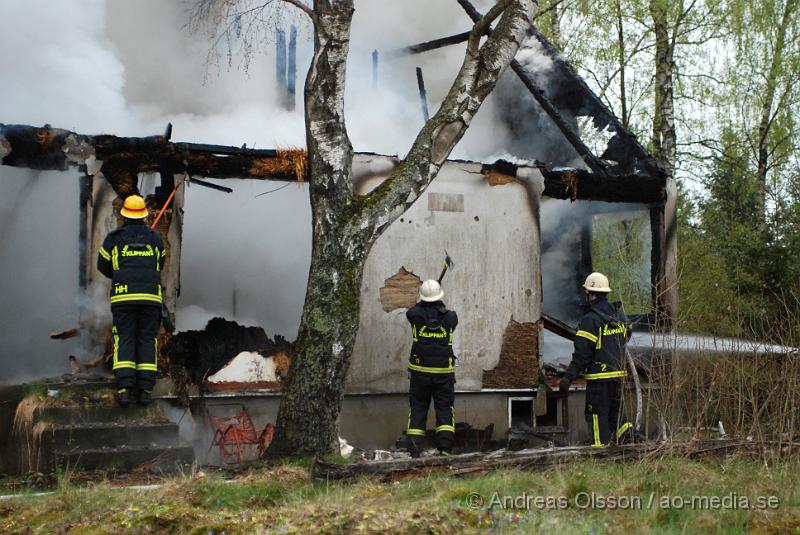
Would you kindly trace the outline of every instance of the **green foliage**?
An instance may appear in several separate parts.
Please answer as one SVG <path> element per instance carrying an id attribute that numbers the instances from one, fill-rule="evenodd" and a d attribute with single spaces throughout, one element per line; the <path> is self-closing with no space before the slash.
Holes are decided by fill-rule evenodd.
<path id="1" fill-rule="evenodd" d="M 614 214 L 595 215 L 592 233 L 592 263 L 594 269 L 607 275 L 612 283 L 613 299 L 623 301 L 626 314 L 639 313 L 647 313 L 651 308 L 650 255 L 650 226 L 649 211 L 643 210 L 639 212 L 627 213 L 621 217 Z"/>
<path id="2" fill-rule="evenodd" d="M 679 258 L 681 267 L 680 294 L 687 326 L 693 331 L 724 335 L 762 335 L 776 342 L 794 335 L 787 331 L 785 318 L 797 312 L 799 305 L 791 293 L 800 290 L 796 252 L 791 246 L 800 243 L 800 196 L 782 198 L 780 210 L 769 216 L 762 229 L 758 224 L 758 191 L 755 173 L 746 155 L 747 148 L 731 129 L 723 133 L 721 155 L 715 158 L 708 184 L 708 195 L 692 202 L 684 198 L 679 211 Z"/>
<path id="3" fill-rule="evenodd" d="M 47 396 L 47 385 L 40 383 L 29 383 L 24 386 L 24 397 L 33 396 L 43 398 Z"/>
<path id="4" fill-rule="evenodd" d="M 792 533 L 800 527 L 800 488 L 797 483 L 798 458 L 788 458 L 770 463 L 734 458 L 716 458 L 702 461 L 665 457 L 629 463 L 588 461 L 562 464 L 546 470 L 502 470 L 473 477 L 453 477 L 437 474 L 391 482 L 365 479 L 356 483 L 318 483 L 299 476 L 287 479 L 278 472 L 269 470 L 226 482 L 215 478 L 169 480 L 160 488 L 137 491 L 100 484 L 35 498 L 8 500 L 0 504 L 0 522 L 4 533 L 352 533 L 599 533 L 619 534 L 642 533 Z M 741 497 L 776 496 L 780 507 L 770 510 L 747 510 L 659 507 L 661 497 L 726 496 L 734 492 Z M 574 504 L 578 495 L 638 497 L 642 506 L 627 508 L 579 507 Z M 525 506 L 525 498 L 565 497 L 566 508 Z M 499 503 L 503 496 L 524 499 L 505 507 Z M 468 502 L 477 493 L 484 503 Z M 647 506 L 651 494 L 657 500 L 651 508 Z"/>

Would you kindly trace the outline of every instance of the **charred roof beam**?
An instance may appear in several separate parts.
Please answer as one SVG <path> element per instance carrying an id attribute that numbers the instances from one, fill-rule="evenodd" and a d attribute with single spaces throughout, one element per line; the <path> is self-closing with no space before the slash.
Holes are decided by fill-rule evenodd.
<path id="1" fill-rule="evenodd" d="M 471 31 L 465 32 L 442 38 L 437 39 L 387 51 L 384 52 L 384 59 L 392 59 L 420 53 L 468 41 Z"/>
<path id="2" fill-rule="evenodd" d="M 214 145 L 169 142 L 167 135 L 144 137 L 121 137 L 110 135 L 84 135 L 46 125 L 42 128 L 26 125 L 0 125 L 0 164 L 40 170 L 66 170 L 71 166 L 85 166 L 93 175 L 99 170 L 117 193 L 123 197 L 138 192 L 137 181 L 139 173 L 183 174 L 216 178 L 251 178 L 287 181 L 303 181 L 305 177 L 306 152 L 302 150 L 260 150 Z"/>
<path id="3" fill-rule="evenodd" d="M 663 205 L 666 196 L 662 178 L 647 175 L 629 174 L 598 175 L 584 169 L 548 168 L 537 162 L 532 165 L 520 165 L 503 160 L 499 160 L 493 163 L 482 165 L 482 175 L 494 172 L 517 178 L 519 168 L 536 167 L 544 178 L 544 187 L 543 196 L 559 199 L 600 201 L 607 202 L 626 202 L 653 205 Z"/>
<path id="4" fill-rule="evenodd" d="M 635 135 L 625 128 L 616 116 L 596 94 L 588 86 L 585 81 L 575 70 L 570 63 L 564 60 L 560 52 L 534 25 L 529 32 L 541 44 L 548 56 L 557 66 L 559 71 L 569 82 L 573 86 L 578 88 L 584 109 L 574 111 L 576 115 L 587 116 L 591 117 L 596 128 L 601 130 L 610 125 L 616 135 L 609 141 L 601 158 L 619 162 L 622 167 L 629 171 L 639 167 L 639 171 L 665 176 L 663 166 L 644 149 Z"/>
<path id="5" fill-rule="evenodd" d="M 547 114 L 566 139 L 593 172 L 601 176 L 606 176 L 606 167 L 581 140 L 578 134 L 564 119 L 558 110 L 547 97 L 544 91 L 536 82 L 526 68 L 514 58 L 509 65 L 542 108 Z M 468 0 L 457 0 L 472 20 L 477 23 L 483 17 Z M 487 36 L 492 30 L 487 30 Z"/>

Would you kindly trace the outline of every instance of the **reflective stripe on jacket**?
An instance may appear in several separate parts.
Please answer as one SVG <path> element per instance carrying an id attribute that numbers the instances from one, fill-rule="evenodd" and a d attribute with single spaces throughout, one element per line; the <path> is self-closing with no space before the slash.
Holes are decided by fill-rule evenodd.
<path id="1" fill-rule="evenodd" d="M 165 253 L 163 241 L 159 233 L 151 229 L 142 221 L 127 220 L 124 226 L 108 234 L 99 250 L 97 264 L 98 270 L 112 280 L 110 295 L 110 304 L 151 304 L 160 305 L 162 301 L 162 291 L 160 283 L 160 273 L 164 263 Z"/>
<path id="2" fill-rule="evenodd" d="M 625 345 L 630 334 L 630 329 L 620 303 L 609 303 L 605 298 L 594 302 L 591 308 L 580 320 L 574 343 L 574 353 L 566 374 L 568 378 L 573 379 L 582 374 L 586 380 L 608 380 L 627 376 L 624 357 Z"/>
<path id="3" fill-rule="evenodd" d="M 455 311 L 447 310 L 441 300 L 433 303 L 421 302 L 407 311 L 406 316 L 411 325 L 412 343 L 408 369 L 412 371 L 422 373 L 441 374 L 454 373 L 455 365 L 455 357 L 452 346 L 453 340 L 453 335 L 458 323 L 458 318 Z"/>

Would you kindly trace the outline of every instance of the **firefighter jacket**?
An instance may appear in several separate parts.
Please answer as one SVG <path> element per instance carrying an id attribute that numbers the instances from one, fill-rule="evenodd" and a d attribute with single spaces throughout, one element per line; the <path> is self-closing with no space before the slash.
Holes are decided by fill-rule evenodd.
<path id="1" fill-rule="evenodd" d="M 127 220 L 124 226 L 108 234 L 99 250 L 97 265 L 99 271 L 112 280 L 110 299 L 111 304 L 151 304 L 160 305 L 162 301 L 162 292 L 160 282 L 160 272 L 164 263 L 165 253 L 163 241 L 159 233 L 149 228 L 142 220 Z"/>
<path id="2" fill-rule="evenodd" d="M 587 381 L 600 380 L 609 380 L 626 376 L 624 353 L 626 343 L 630 335 L 630 329 L 620 303 L 609 303 L 604 297 L 593 303 L 588 311 L 580 320 L 574 343 L 574 354 L 565 375 L 571 380 L 582 374 Z"/>
<path id="3" fill-rule="evenodd" d="M 407 311 L 406 316 L 411 325 L 413 342 L 409 362 L 408 369 L 415 372 L 441 374 L 454 373 L 455 357 L 452 345 L 454 331 L 459 323 L 456 311 L 448 310 L 441 301 L 431 302 L 420 302 Z"/>

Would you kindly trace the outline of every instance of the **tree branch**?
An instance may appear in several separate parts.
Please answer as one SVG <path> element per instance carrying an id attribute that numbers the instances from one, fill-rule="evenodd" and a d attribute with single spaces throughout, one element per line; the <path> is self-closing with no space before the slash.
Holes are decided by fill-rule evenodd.
<path id="1" fill-rule="evenodd" d="M 311 8 L 305 4 L 300 0 L 280 0 L 286 3 L 290 4 L 296 7 L 308 15 L 312 21 L 315 25 L 317 21 L 317 16 Z"/>
<path id="2" fill-rule="evenodd" d="M 367 196 L 359 198 L 357 205 L 360 211 L 351 221 L 351 231 L 362 235 L 366 242 L 371 243 L 379 236 L 383 229 L 396 219 L 413 203 L 436 176 L 440 168 L 464 133 L 483 102 L 494 88 L 501 74 L 509 65 L 532 26 L 537 6 L 536 0 L 512 0 L 503 10 L 496 28 L 476 53 L 468 50 L 461 68 L 439 110 L 424 126 L 413 143 L 406 158 L 382 184 Z M 498 16 L 494 8 L 476 23 L 472 33 L 479 36 L 493 18 Z"/>
<path id="3" fill-rule="evenodd" d="M 478 50 L 478 46 L 482 37 L 487 31 L 491 25 L 503 12 L 510 4 L 512 0 L 499 0 L 479 22 L 475 24 L 470 34 L 468 41 L 467 52 L 469 56 L 475 56 Z"/>

